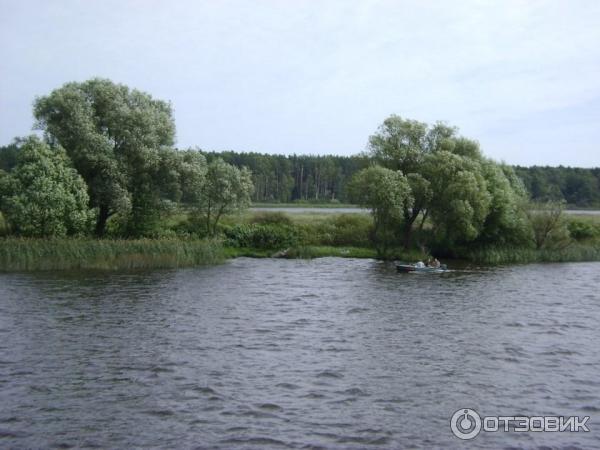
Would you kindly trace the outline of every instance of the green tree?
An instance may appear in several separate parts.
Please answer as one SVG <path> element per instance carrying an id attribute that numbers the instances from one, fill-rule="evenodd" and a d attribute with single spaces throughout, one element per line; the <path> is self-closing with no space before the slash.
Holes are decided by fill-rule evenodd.
<path id="1" fill-rule="evenodd" d="M 439 151 L 429 157 L 424 170 L 427 179 L 431 181 L 432 199 L 428 207 L 436 235 L 448 245 L 459 242 L 470 242 L 479 236 L 488 213 L 491 201 L 491 196 L 487 190 L 487 184 L 482 172 L 480 163 L 474 159 L 445 151 Z"/>
<path id="2" fill-rule="evenodd" d="M 22 144 L 22 140 L 16 137 L 13 142 L 9 145 L 0 147 L 0 170 L 9 171 L 16 165 L 19 146 Z"/>
<path id="3" fill-rule="evenodd" d="M 431 220 L 436 238 L 447 247 L 457 244 L 473 242 L 479 238 L 482 242 L 513 242 L 527 240 L 527 226 L 522 207 L 525 195 L 523 187 L 513 172 L 483 157 L 477 142 L 458 135 L 458 130 L 439 122 L 431 126 L 421 122 L 404 119 L 394 114 L 384 121 L 375 135 L 370 137 L 369 146 L 373 157 L 387 168 L 403 171 L 409 182 L 411 201 L 409 206 L 404 207 L 402 224 L 404 246 L 408 248 L 411 244 L 412 230 L 420 215 L 419 227 L 422 228 L 427 218 Z"/>
<path id="4" fill-rule="evenodd" d="M 92 207 L 99 208 L 95 230 L 97 235 L 104 235 L 107 219 L 117 212 L 128 215 L 131 230 L 139 229 L 148 218 L 160 197 L 157 193 L 161 179 L 157 177 L 161 164 L 161 150 L 174 144 L 175 128 L 170 105 L 163 101 L 153 99 L 150 95 L 104 79 L 94 79 L 81 83 L 68 83 L 44 97 L 35 100 L 34 113 L 38 128 L 42 129 L 51 143 L 59 144 L 65 148 L 75 167 L 87 183 Z"/>
<path id="5" fill-rule="evenodd" d="M 526 245 L 531 238 L 531 230 L 526 215 L 528 200 L 527 192 L 521 179 L 519 179 L 511 167 L 504 165 L 500 165 L 490 160 L 484 160 L 481 166 L 487 189 L 491 197 L 489 211 L 485 219 L 480 235 L 476 240 L 482 244 L 509 245 L 513 246 Z"/>
<path id="6" fill-rule="evenodd" d="M 456 129 L 439 122 L 432 126 L 417 121 L 404 119 L 396 115 L 392 115 L 385 120 L 374 135 L 369 138 L 369 149 L 376 161 L 388 168 L 395 170 L 401 170 L 407 177 L 411 186 L 410 193 L 412 200 L 409 206 L 405 206 L 402 215 L 403 241 L 405 248 L 410 248 L 413 226 L 418 217 L 422 213 L 421 228 L 428 213 L 430 202 L 435 194 L 431 189 L 431 183 L 425 176 L 425 166 L 430 156 L 439 151 L 461 151 L 467 144 L 467 140 L 456 137 Z"/>
<path id="7" fill-rule="evenodd" d="M 167 199 L 173 202 L 182 203 L 189 205 L 197 204 L 200 200 L 200 198 L 205 181 L 207 169 L 207 164 L 205 156 L 197 150 L 170 150 L 162 151 L 160 168 L 158 176 L 161 180 L 161 198 Z"/>
<path id="8" fill-rule="evenodd" d="M 401 223 L 404 209 L 411 207 L 412 203 L 409 181 L 400 172 L 377 166 L 361 170 L 355 175 L 351 183 L 350 190 L 355 201 L 362 206 L 370 208 L 374 222 L 374 230 L 373 237 L 376 248 L 380 256 L 386 257 L 391 246 L 395 241 L 398 224 Z"/>
<path id="9" fill-rule="evenodd" d="M 88 232 L 94 217 L 88 206 L 89 199 L 85 182 L 71 165 L 65 151 L 60 147 L 52 147 L 35 137 L 30 137 L 21 142 L 15 166 L 11 172 L 0 176 L 0 208 L 11 229 L 16 233 L 23 236 L 46 237 L 71 235 Z"/>
<path id="10" fill-rule="evenodd" d="M 204 182 L 197 197 L 198 201 L 196 214 L 200 216 L 205 224 L 206 232 L 213 237 L 217 233 L 218 222 L 224 214 L 236 212 L 245 209 L 250 205 L 253 188 L 251 172 L 245 168 L 238 168 L 225 162 L 219 158 L 214 160 L 208 165 Z"/>
<path id="11" fill-rule="evenodd" d="M 549 248 L 559 248 L 567 246 L 570 242 L 568 224 L 563 215 L 565 203 L 560 201 L 549 201 L 544 203 L 531 203 L 528 209 L 528 216 L 533 232 L 533 242 L 536 249 Z"/>

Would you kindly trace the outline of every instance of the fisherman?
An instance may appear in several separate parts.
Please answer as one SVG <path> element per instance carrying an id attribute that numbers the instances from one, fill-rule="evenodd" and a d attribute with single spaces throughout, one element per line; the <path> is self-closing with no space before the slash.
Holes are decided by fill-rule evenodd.
<path id="1" fill-rule="evenodd" d="M 434 258 L 432 262 L 430 264 L 431 267 L 435 268 L 439 268 L 441 266 L 440 261 L 436 258 Z"/>
<path id="2" fill-rule="evenodd" d="M 415 265 L 415 267 L 420 268 L 426 267 L 425 266 L 425 264 L 421 261 L 417 262 Z"/>

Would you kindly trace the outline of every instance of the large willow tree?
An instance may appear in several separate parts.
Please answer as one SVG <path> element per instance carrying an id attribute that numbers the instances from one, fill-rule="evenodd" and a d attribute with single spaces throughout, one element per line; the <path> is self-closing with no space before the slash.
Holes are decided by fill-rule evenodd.
<path id="1" fill-rule="evenodd" d="M 34 106 L 34 115 L 37 120 L 37 126 L 44 131 L 48 141 L 62 146 L 87 184 L 92 208 L 98 208 L 96 234 L 103 235 L 108 218 L 115 213 L 121 213 L 129 217 L 129 229 L 132 234 L 137 234 L 148 221 L 148 216 L 155 213 L 160 194 L 158 174 L 169 148 L 174 144 L 175 128 L 170 104 L 153 98 L 148 94 L 105 79 L 93 79 L 81 83 L 71 82 L 43 97 L 36 99 Z"/>
<path id="2" fill-rule="evenodd" d="M 484 243 L 511 243 L 528 238 L 522 206 L 526 191 L 512 170 L 483 157 L 477 142 L 458 135 L 457 129 L 438 122 L 432 126 L 424 123 L 392 115 L 384 121 L 375 134 L 369 138 L 369 147 L 372 155 L 377 163 L 387 168 L 400 171 L 408 182 L 410 201 L 404 203 L 402 211 L 401 231 L 403 243 L 406 248 L 411 247 L 413 230 L 416 223 L 420 226 L 429 218 L 437 239 L 449 245 L 462 244 L 478 241 Z"/>

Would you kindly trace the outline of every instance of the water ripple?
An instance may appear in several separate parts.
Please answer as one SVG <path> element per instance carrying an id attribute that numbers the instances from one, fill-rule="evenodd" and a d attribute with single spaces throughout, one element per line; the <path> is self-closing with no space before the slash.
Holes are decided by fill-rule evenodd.
<path id="1" fill-rule="evenodd" d="M 595 424 L 600 417 L 600 332 L 599 263 L 537 265 L 472 269 L 432 277 L 400 276 L 391 265 L 375 261 L 331 258 L 303 261 L 240 258 L 218 267 L 126 273 L 74 273 L 0 274 L 0 448 L 147 448 L 274 449 L 455 448 L 462 444 L 449 432 L 449 418 L 458 408 L 471 407 L 483 414 L 587 414 Z M 562 433 L 487 433 L 473 442 L 479 448 L 595 447 L 599 435 L 594 431 L 574 436 Z"/>

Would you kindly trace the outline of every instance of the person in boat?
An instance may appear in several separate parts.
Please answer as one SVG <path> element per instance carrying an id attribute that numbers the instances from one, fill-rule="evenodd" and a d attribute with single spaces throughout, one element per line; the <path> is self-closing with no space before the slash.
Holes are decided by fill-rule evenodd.
<path id="1" fill-rule="evenodd" d="M 432 262 L 428 265 L 431 267 L 436 268 L 440 268 L 441 266 L 441 265 L 440 261 L 436 258 L 434 258 Z"/>
<path id="2" fill-rule="evenodd" d="M 420 261 L 415 264 L 415 267 L 420 268 L 422 268 L 426 267 L 424 263 L 421 261 Z"/>

